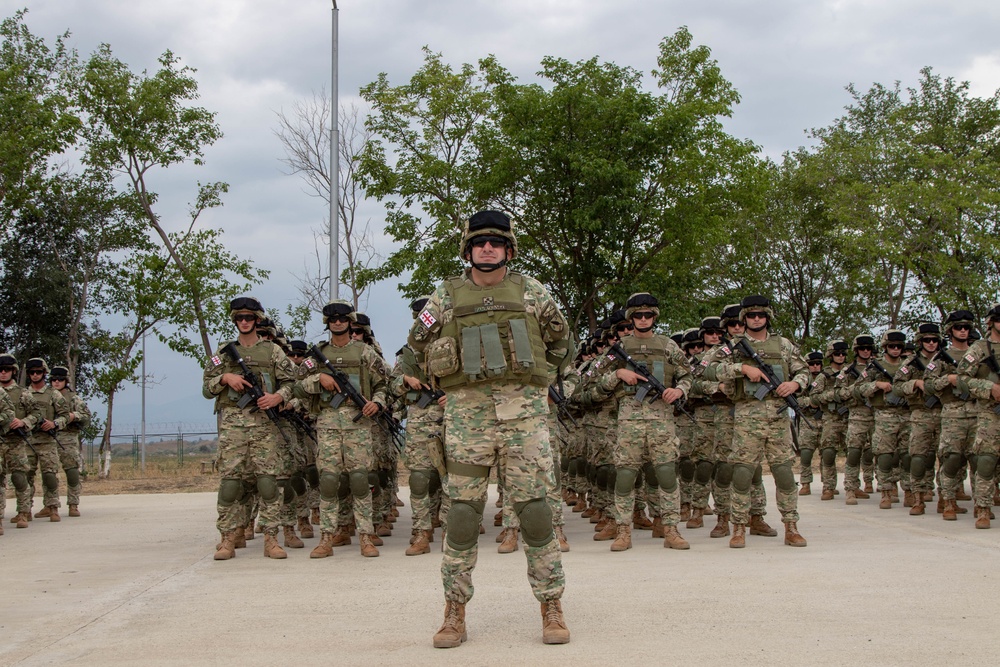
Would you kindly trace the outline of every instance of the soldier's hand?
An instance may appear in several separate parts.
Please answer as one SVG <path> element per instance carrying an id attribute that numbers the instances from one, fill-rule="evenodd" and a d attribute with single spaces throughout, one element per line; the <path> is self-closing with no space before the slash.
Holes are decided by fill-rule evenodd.
<path id="1" fill-rule="evenodd" d="M 378 403 L 371 401 L 367 401 L 363 409 L 362 410 L 362 414 L 367 417 L 372 417 L 378 413 L 381 409 Z"/>
<path id="2" fill-rule="evenodd" d="M 25 422 L 19 418 L 14 417 L 10 424 L 10 429 L 16 429 L 21 428 L 25 426 Z"/>
<path id="3" fill-rule="evenodd" d="M 952 386 L 956 386 L 957 388 L 957 381 L 958 377 L 957 374 L 948 374 L 947 377 L 948 381 Z"/>
<path id="4" fill-rule="evenodd" d="M 884 381 L 878 381 L 874 383 L 876 387 L 886 393 L 892 392 L 892 384 L 888 382 Z"/>
<path id="5" fill-rule="evenodd" d="M 995 384 L 992 386 L 990 394 L 994 401 L 1000 402 L 1000 384 Z"/>
<path id="6" fill-rule="evenodd" d="M 779 384 L 775 391 L 778 396 L 783 398 L 788 396 L 795 392 L 800 388 L 798 383 L 793 381 L 786 381 Z"/>
<path id="7" fill-rule="evenodd" d="M 243 376 L 235 373 L 224 373 L 220 379 L 220 382 L 224 385 L 229 387 L 238 392 L 243 392 L 248 387 L 253 386 Z"/>
<path id="8" fill-rule="evenodd" d="M 629 369 L 618 369 L 615 374 L 617 378 L 629 385 L 635 385 L 640 381 L 646 381 L 647 378 Z"/>
<path id="9" fill-rule="evenodd" d="M 924 382 L 922 379 L 918 379 L 914 381 L 914 386 L 920 390 L 921 392 L 925 392 Z"/>
<path id="10" fill-rule="evenodd" d="M 56 427 L 55 423 L 50 420 L 46 419 L 41 422 L 40 429 L 47 432 L 50 431 Z"/>
<path id="11" fill-rule="evenodd" d="M 284 400 L 281 395 L 266 393 L 257 400 L 257 407 L 262 410 L 274 408 L 280 405 Z"/>
<path id="12" fill-rule="evenodd" d="M 430 389 L 426 385 L 422 383 L 415 377 L 403 374 L 403 381 L 411 390 L 418 391 L 425 388 Z"/>
<path id="13" fill-rule="evenodd" d="M 438 405 L 442 408 L 446 407 L 446 395 L 442 395 L 438 400 Z"/>
<path id="14" fill-rule="evenodd" d="M 341 389 L 339 385 L 333 377 L 326 373 L 322 373 L 319 377 L 320 384 L 322 388 L 335 393 L 340 393 Z"/>
<path id="15" fill-rule="evenodd" d="M 743 364 L 741 370 L 744 376 L 751 382 L 761 382 L 764 378 L 764 374 L 757 366 L 750 364 Z"/>
<path id="16" fill-rule="evenodd" d="M 666 388 L 663 393 L 662 398 L 665 402 L 669 404 L 673 403 L 683 397 L 683 391 L 677 388 Z"/>

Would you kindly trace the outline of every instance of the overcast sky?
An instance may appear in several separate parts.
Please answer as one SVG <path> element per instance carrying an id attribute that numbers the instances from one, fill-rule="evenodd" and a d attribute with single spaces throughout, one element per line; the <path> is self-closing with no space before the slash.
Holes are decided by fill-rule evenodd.
<path id="1" fill-rule="evenodd" d="M 806 129 L 828 125 L 850 101 L 843 87 L 852 82 L 864 91 L 873 83 L 915 85 L 920 67 L 930 65 L 940 74 L 970 81 L 974 95 L 989 96 L 1000 87 L 1000 3 L 987 1 L 943 2 L 936 0 L 703 0 L 699 2 L 656 0 L 510 0 L 503 2 L 476 0 L 338 0 L 341 105 L 362 104 L 357 90 L 384 71 L 393 85 L 407 81 L 421 63 L 424 44 L 456 66 L 492 54 L 523 82 L 532 80 L 544 55 L 559 56 L 573 61 L 596 57 L 648 72 L 654 65 L 659 41 L 686 24 L 697 43 L 707 45 L 743 98 L 726 127 L 733 135 L 754 141 L 771 158 L 807 143 Z M 326 205 L 308 196 L 300 180 L 281 171 L 282 147 L 274 136 L 276 113 L 330 85 L 332 2 L 315 0 L 40 0 L 3 2 L 5 17 L 27 4 L 29 28 L 48 40 L 70 29 L 70 43 L 85 57 L 103 42 L 135 70 L 156 69 L 156 58 L 168 48 L 197 71 L 203 106 L 216 112 L 225 137 L 207 152 L 205 167 L 174 168 L 151 177 L 169 228 L 179 230 L 196 181 L 227 181 L 231 186 L 223 207 L 204 217 L 203 223 L 224 228 L 230 249 L 271 271 L 271 282 L 254 291 L 268 307 L 280 310 L 296 300 L 295 279 L 312 250 L 312 230 L 323 226 Z M 162 381 L 147 394 L 147 421 L 175 432 L 177 422 L 211 426 L 211 403 L 200 397 L 200 367 L 150 344 L 150 371 Z M 376 332 L 389 356 L 404 342 L 409 315 L 392 282 L 375 287 L 368 309 Z M 139 391 L 129 390 L 115 405 L 116 433 L 139 423 Z M 380 207 L 372 202 L 363 211 L 380 228 Z M 310 333 L 315 340 L 323 326 L 317 321 Z"/>

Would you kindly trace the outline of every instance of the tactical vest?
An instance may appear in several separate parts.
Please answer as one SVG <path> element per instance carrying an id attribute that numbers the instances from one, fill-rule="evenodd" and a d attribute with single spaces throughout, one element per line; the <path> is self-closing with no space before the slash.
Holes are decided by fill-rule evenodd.
<path id="1" fill-rule="evenodd" d="M 424 370 L 421 360 L 413 349 L 406 345 L 401 348 L 398 353 L 399 358 L 400 368 L 404 374 L 414 377 L 424 384 L 429 384 L 428 378 Z M 419 399 L 421 392 L 410 389 L 405 393 L 405 399 L 407 403 L 414 403 Z"/>
<path id="2" fill-rule="evenodd" d="M 366 345 L 355 340 L 342 347 L 337 347 L 327 342 L 319 346 L 320 352 L 330 361 L 331 365 L 344 372 L 363 397 L 370 400 L 372 394 L 370 376 L 367 368 L 361 359 Z M 328 405 L 333 398 L 335 394 L 323 388 L 320 395 L 320 405 Z M 353 408 L 353 404 L 347 401 L 342 405 L 349 405 Z M 323 372 L 324 368 L 321 364 L 318 371 Z"/>
<path id="3" fill-rule="evenodd" d="M 826 378 L 824 391 L 828 391 L 835 386 L 836 379 L 840 371 L 835 371 L 830 367 L 826 367 L 821 372 Z M 825 406 L 826 411 L 838 417 L 838 412 L 839 404 L 835 402 L 827 402 Z"/>
<path id="4" fill-rule="evenodd" d="M 901 404 L 896 406 L 890 405 L 885 401 L 885 392 L 878 391 L 870 399 L 873 408 L 879 409 L 892 408 L 902 408 L 906 404 Z M 895 363 L 889 361 L 887 357 L 883 357 L 879 362 L 890 375 L 894 376 L 903 365 L 902 361 Z M 876 370 L 872 370 L 868 372 L 875 375 L 874 381 L 889 381 Z"/>
<path id="5" fill-rule="evenodd" d="M 43 390 L 39 391 L 30 390 L 35 401 L 41 409 L 42 414 L 44 419 L 51 421 L 55 419 L 56 415 L 55 406 L 54 408 L 56 391 L 47 385 Z"/>
<path id="6" fill-rule="evenodd" d="M 643 363 L 654 377 L 666 387 L 672 387 L 677 368 L 670 358 L 669 353 L 668 338 L 655 334 L 652 338 L 640 339 L 633 336 L 627 336 L 621 339 L 620 345 L 636 362 Z M 632 395 L 636 393 L 639 385 L 629 385 L 623 382 L 618 387 L 619 395 Z"/>
<path id="7" fill-rule="evenodd" d="M 979 346 L 984 349 L 984 357 L 978 365 L 975 377 L 979 379 L 987 379 L 994 383 L 1000 382 L 1000 377 L 990 369 L 989 364 L 986 363 L 985 358 L 990 356 L 991 353 L 1000 360 L 1000 343 L 991 343 L 987 338 L 974 342 L 974 346 Z"/>
<path id="8" fill-rule="evenodd" d="M 27 415 L 22 403 L 22 394 L 25 389 L 16 383 L 4 388 L 7 392 L 9 398 L 14 405 L 15 409 L 15 416 L 19 419 L 24 419 Z"/>
<path id="9" fill-rule="evenodd" d="M 525 277 L 515 273 L 509 273 L 499 285 L 488 287 L 477 286 L 461 277 L 452 277 L 444 283 L 452 304 L 452 319 L 441 327 L 441 336 L 455 339 L 459 352 L 459 370 L 440 379 L 439 386 L 446 390 L 455 386 L 505 380 L 542 387 L 548 387 L 547 368 L 540 324 L 534 314 L 527 312 L 524 299 Z"/>
<path id="10" fill-rule="evenodd" d="M 250 347 L 241 346 L 237 340 L 234 344 L 237 350 L 251 372 L 258 376 L 261 381 L 261 387 L 264 393 L 274 393 L 276 389 L 272 359 L 274 342 L 262 340 L 256 344 Z M 218 395 L 216 405 L 216 413 L 222 407 L 235 407 L 244 394 L 227 387 L 225 391 Z M 216 356 L 223 362 L 223 373 L 231 373 L 242 374 L 242 370 L 229 354 L 224 352 L 220 349 Z"/>
<path id="11" fill-rule="evenodd" d="M 758 341 L 748 336 L 744 337 L 765 363 L 771 366 L 780 384 L 790 378 L 790 368 L 782 353 L 782 338 L 776 335 L 772 335 L 763 341 Z M 752 399 L 762 384 L 758 382 L 752 382 L 744 376 L 742 383 L 736 383 L 736 400 Z M 745 358 L 744 362 L 754 366 L 754 360 Z M 766 398 L 777 398 L 773 391 Z"/>
<path id="12" fill-rule="evenodd" d="M 67 389 L 60 393 L 68 404 L 70 412 L 74 412 L 75 399 L 79 396 L 72 390 Z M 71 433 L 79 433 L 81 430 L 81 423 L 78 419 L 72 422 L 69 422 L 64 430 Z"/>

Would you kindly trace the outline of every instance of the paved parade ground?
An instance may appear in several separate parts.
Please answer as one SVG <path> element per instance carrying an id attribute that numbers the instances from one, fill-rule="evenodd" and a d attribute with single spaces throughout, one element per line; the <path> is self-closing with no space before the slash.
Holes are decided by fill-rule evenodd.
<path id="1" fill-rule="evenodd" d="M 431 554 L 406 558 L 410 516 L 407 506 L 377 559 L 361 558 L 357 543 L 336 549 L 334 558 L 309 560 L 320 533 L 283 561 L 265 560 L 260 535 L 230 561 L 214 562 L 215 493 L 83 497 L 83 517 L 54 524 L 38 518 L 22 531 L 7 523 L 0 544 L 2 665 L 207 665 L 322 664 L 441 665 L 445 660 L 465 665 L 585 665 L 635 663 L 694 665 L 995 665 L 994 622 L 1000 603 L 1000 529 L 974 531 L 971 513 L 944 523 L 930 502 L 928 515 L 912 518 L 898 504 L 890 511 L 877 510 L 877 495 L 853 508 L 843 505 L 843 495 L 824 503 L 816 495 L 800 498 L 800 529 L 810 545 L 802 550 L 783 546 L 781 538 L 748 537 L 745 550 L 728 549 L 728 539 L 708 538 L 715 517 L 706 517 L 706 528 L 681 531 L 692 544 L 689 552 L 667 550 L 646 531 L 635 531 L 632 551 L 610 554 L 608 542 L 593 542 L 592 524 L 568 513 L 566 532 L 573 550 L 563 556 L 568 586 L 563 602 L 572 642 L 564 646 L 543 646 L 539 608 L 527 585 L 524 553 L 497 555 L 492 501 L 487 508 L 487 534 L 481 537 L 475 597 L 467 607 L 468 642 L 457 649 L 433 649 L 430 642 L 444 615 L 438 539 Z M 781 530 L 773 503 L 766 519 Z"/>

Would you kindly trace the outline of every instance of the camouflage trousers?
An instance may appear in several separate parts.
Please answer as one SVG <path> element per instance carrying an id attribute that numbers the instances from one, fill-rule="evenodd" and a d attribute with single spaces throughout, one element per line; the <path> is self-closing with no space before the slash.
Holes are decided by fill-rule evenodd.
<path id="1" fill-rule="evenodd" d="M 443 441 L 443 408 L 434 403 L 423 409 L 411 404 L 408 408 L 406 431 L 406 448 L 404 452 L 404 463 L 411 473 L 410 502 L 412 513 L 412 529 L 431 531 L 434 514 L 434 497 L 436 489 L 429 488 L 427 493 L 414 494 L 412 482 L 413 471 L 424 471 L 429 478 L 433 476 L 429 471 L 434 471 L 443 485 L 446 474 Z M 447 503 L 441 510 L 441 519 L 443 523 L 447 513 Z"/>
<path id="2" fill-rule="evenodd" d="M 727 468 L 731 479 L 733 459 L 733 443 L 736 405 L 723 405 L 715 414 L 715 427 L 714 452 L 716 460 L 716 469 L 713 477 L 712 490 L 716 514 L 732 514 L 732 483 L 722 476 Z M 766 516 L 766 494 L 762 480 L 762 468 L 758 465 L 753 478 L 750 494 L 750 516 Z"/>
<path id="3" fill-rule="evenodd" d="M 974 482 L 974 502 L 976 507 L 991 507 L 996 483 L 996 464 L 1000 456 L 1000 417 L 991 410 L 992 401 L 981 401 L 982 405 L 977 405 L 977 415 L 976 438 L 973 450 L 977 460 Z"/>
<path id="4" fill-rule="evenodd" d="M 576 492 L 581 496 L 585 496 L 590 490 L 590 484 L 586 474 L 587 466 L 587 452 L 586 439 L 581 417 L 575 416 L 578 426 L 571 427 L 567 433 L 566 448 L 562 453 L 564 461 L 568 459 L 568 476 L 564 483 L 569 488 Z"/>
<path id="5" fill-rule="evenodd" d="M 29 461 L 26 453 L 28 449 L 26 445 L 16 437 L 9 436 L 5 438 L 0 435 L 0 520 L 5 516 L 6 504 L 6 480 L 8 474 L 18 472 L 26 475 L 29 468 Z M 22 507 L 20 495 L 18 493 L 17 512 L 30 512 L 30 505 Z"/>
<path id="6" fill-rule="evenodd" d="M 483 406 L 481 396 L 471 389 L 460 389 L 449 393 L 445 417 L 445 454 L 448 467 L 448 492 L 452 502 L 441 570 L 444 592 L 447 600 L 466 604 L 474 595 L 472 576 L 478 558 L 478 542 L 463 550 L 455 548 L 453 523 L 457 514 L 456 503 L 463 503 L 462 515 L 468 521 L 468 508 L 478 512 L 480 521 L 487 497 L 488 477 L 483 471 L 494 466 L 503 474 L 505 495 L 514 506 L 541 500 L 546 512 L 548 507 L 544 500 L 550 488 L 556 484 L 549 431 L 545 414 L 499 420 L 493 416 L 493 405 Z M 543 602 L 561 598 L 566 584 L 558 543 L 550 532 L 550 538 L 543 546 L 524 546 L 529 582 L 535 598 Z M 458 531 L 472 529 L 469 522 Z"/>
<path id="7" fill-rule="evenodd" d="M 682 416 L 674 421 L 676 435 L 678 442 L 678 461 L 686 463 L 691 461 L 695 445 L 696 424 L 687 418 Z M 694 491 L 694 478 L 685 479 L 678 469 L 679 483 L 680 489 L 679 494 L 680 502 L 684 504 L 691 504 Z"/>
<path id="8" fill-rule="evenodd" d="M 935 477 L 935 465 L 937 458 L 937 452 L 941 431 L 941 409 L 915 409 L 911 412 L 910 425 L 910 434 L 908 442 L 908 452 L 910 459 L 909 467 L 911 491 L 927 492 L 933 490 Z"/>
<path id="9" fill-rule="evenodd" d="M 603 466 L 613 466 L 612 449 L 612 444 L 617 438 L 617 421 L 615 420 L 602 427 L 597 425 L 585 425 L 584 429 L 587 445 L 589 469 L 593 483 L 594 506 L 603 513 L 609 512 L 613 507 L 613 494 L 606 484 L 600 484 L 597 479 L 597 470 Z"/>
<path id="10" fill-rule="evenodd" d="M 939 444 L 938 455 L 941 461 L 941 482 L 940 487 L 941 497 L 946 500 L 955 500 L 956 493 L 962 482 L 962 470 L 967 461 L 970 465 L 970 469 L 974 471 L 975 467 L 971 465 L 974 460 L 973 450 L 976 438 L 977 417 L 970 404 L 965 402 L 954 402 L 945 405 L 942 409 L 941 418 L 941 434 Z"/>
<path id="11" fill-rule="evenodd" d="M 872 439 L 872 448 L 877 461 L 878 473 L 878 488 L 880 492 L 892 489 L 897 481 L 901 481 L 903 454 L 908 462 L 909 420 L 909 411 L 897 408 L 876 408 L 874 429 Z M 903 488 L 909 491 L 909 475 L 907 471 Z"/>
<path id="12" fill-rule="evenodd" d="M 310 511 L 314 509 L 318 511 L 320 502 L 319 485 L 309 482 L 304 504 L 305 517 L 309 517 Z M 306 437 L 304 440 L 304 450 L 306 458 L 306 467 L 317 465 L 318 447 L 318 442 Z M 300 513 L 300 518 L 304 515 Z"/>
<path id="13" fill-rule="evenodd" d="M 766 458 L 773 474 L 776 467 L 785 465 L 790 477 L 794 456 L 792 446 L 790 421 L 784 412 L 778 412 L 775 400 L 748 400 L 736 404 L 731 460 L 735 466 L 754 467 L 754 478 L 759 476 L 757 469 Z M 776 485 L 776 500 L 783 522 L 797 522 L 799 518 L 797 507 L 797 489 L 792 477 L 790 487 L 783 489 Z M 751 513 L 751 492 L 742 490 L 734 483 L 732 490 L 732 522 L 736 524 L 748 524 Z"/>
<path id="14" fill-rule="evenodd" d="M 562 457 L 568 437 L 566 430 L 559 421 L 555 413 L 550 411 L 546 419 L 549 429 L 555 479 L 555 483 L 548 490 L 546 499 L 552 513 L 553 521 L 553 526 L 565 526 L 562 498 L 562 488 L 563 484 L 562 473 Z"/>
<path id="15" fill-rule="evenodd" d="M 712 487 L 712 472 L 716 464 L 715 453 L 715 413 L 717 409 L 713 406 L 703 405 L 695 408 L 693 413 L 697 419 L 693 426 L 693 445 L 691 457 L 695 469 L 694 478 L 691 485 L 691 507 L 704 510 L 708 507 L 709 497 Z"/>
<path id="16" fill-rule="evenodd" d="M 671 418 L 663 419 L 618 420 L 617 442 L 613 451 L 614 463 L 620 477 L 623 469 L 635 471 L 637 481 L 639 472 L 645 468 L 647 476 L 654 475 L 657 466 L 673 466 L 675 479 L 679 448 L 679 442 L 675 432 L 675 426 Z M 681 498 L 679 483 L 675 483 L 672 489 L 665 489 L 657 478 L 658 511 L 664 525 L 673 526 L 679 522 Z M 614 502 L 614 517 L 619 524 L 629 523 L 635 506 L 635 485 L 631 484 L 627 489 L 616 487 Z M 653 480 L 646 480 L 651 484 Z"/>
<path id="17" fill-rule="evenodd" d="M 857 491 L 860 487 L 860 483 L 862 468 L 868 461 L 868 466 L 873 467 L 873 456 L 872 441 L 875 425 L 875 421 L 870 411 L 857 415 L 853 409 L 848 419 L 847 438 L 848 457 L 845 466 L 844 486 L 845 490 Z M 873 472 L 865 471 L 865 482 L 870 483 L 874 477 Z"/>
<path id="18" fill-rule="evenodd" d="M 284 445 L 273 424 L 263 412 L 251 413 L 234 408 L 223 408 L 219 434 L 218 467 L 221 479 L 220 486 L 227 480 L 239 480 L 245 489 L 244 498 L 230 505 L 218 504 L 217 528 L 222 533 L 231 532 L 251 521 L 249 504 L 252 500 L 258 477 L 262 475 L 277 477 L 281 473 L 283 462 L 281 449 Z M 276 533 L 279 526 L 282 498 L 279 492 L 273 499 L 266 500 L 256 495 L 259 509 L 259 520 L 266 532 Z"/>
<path id="19" fill-rule="evenodd" d="M 339 423 L 332 408 L 325 408 L 320 412 L 317 422 L 318 445 L 317 466 L 321 479 L 324 474 L 336 475 L 339 479 L 339 495 L 333 498 L 320 497 L 320 524 L 322 533 L 333 533 L 345 518 L 345 511 L 350 506 L 356 525 L 357 533 L 374 534 L 372 495 L 369 483 L 369 475 L 373 470 L 373 444 L 371 440 L 371 431 L 364 422 L 357 428 L 345 429 L 335 428 L 334 424 Z M 357 480 L 351 484 L 352 473 Z M 348 500 L 348 493 L 354 498 Z"/>
<path id="20" fill-rule="evenodd" d="M 289 482 L 290 478 L 296 477 L 304 481 L 304 477 L 306 457 L 304 441 L 308 439 L 304 434 L 289 424 L 284 424 L 282 428 L 291 443 L 290 447 L 280 447 L 281 461 L 281 469 L 278 479 L 281 484 L 284 495 L 280 515 L 280 525 L 287 527 L 296 525 L 299 517 L 308 516 L 308 508 L 306 507 L 305 496 L 295 492 L 294 485 Z"/>
<path id="21" fill-rule="evenodd" d="M 836 490 L 837 484 L 836 455 L 846 453 L 846 442 L 848 419 L 846 415 L 842 416 L 828 411 L 823 415 L 820 439 L 821 460 L 820 465 L 821 481 L 824 490 Z M 806 425 L 800 431 L 800 438 L 802 430 L 809 430 Z"/>
<path id="22" fill-rule="evenodd" d="M 42 436 L 37 434 L 30 437 L 35 451 L 27 448 L 28 469 L 27 473 L 28 489 L 22 492 L 18 492 L 18 507 L 25 506 L 30 513 L 36 488 L 35 483 L 36 472 L 40 470 L 42 476 L 49 474 L 58 475 L 60 468 L 59 450 L 55 440 L 48 435 Z M 55 488 L 50 488 L 43 486 L 43 507 L 60 507 L 58 487 L 58 481 Z"/>
<path id="23" fill-rule="evenodd" d="M 816 428 L 811 429 L 804 425 L 800 425 L 798 437 L 800 452 L 800 484 L 804 486 L 810 486 L 814 479 L 813 460 L 813 456 L 816 450 L 819 449 L 820 437 L 823 421 L 822 419 L 817 422 L 812 416 L 810 419 Z"/>
<path id="24" fill-rule="evenodd" d="M 65 471 L 81 468 L 81 460 L 79 434 L 75 432 L 60 432 L 57 437 L 61 446 L 58 450 L 61 468 Z M 82 488 L 82 482 L 70 486 L 67 474 L 67 505 L 79 505 Z"/>

